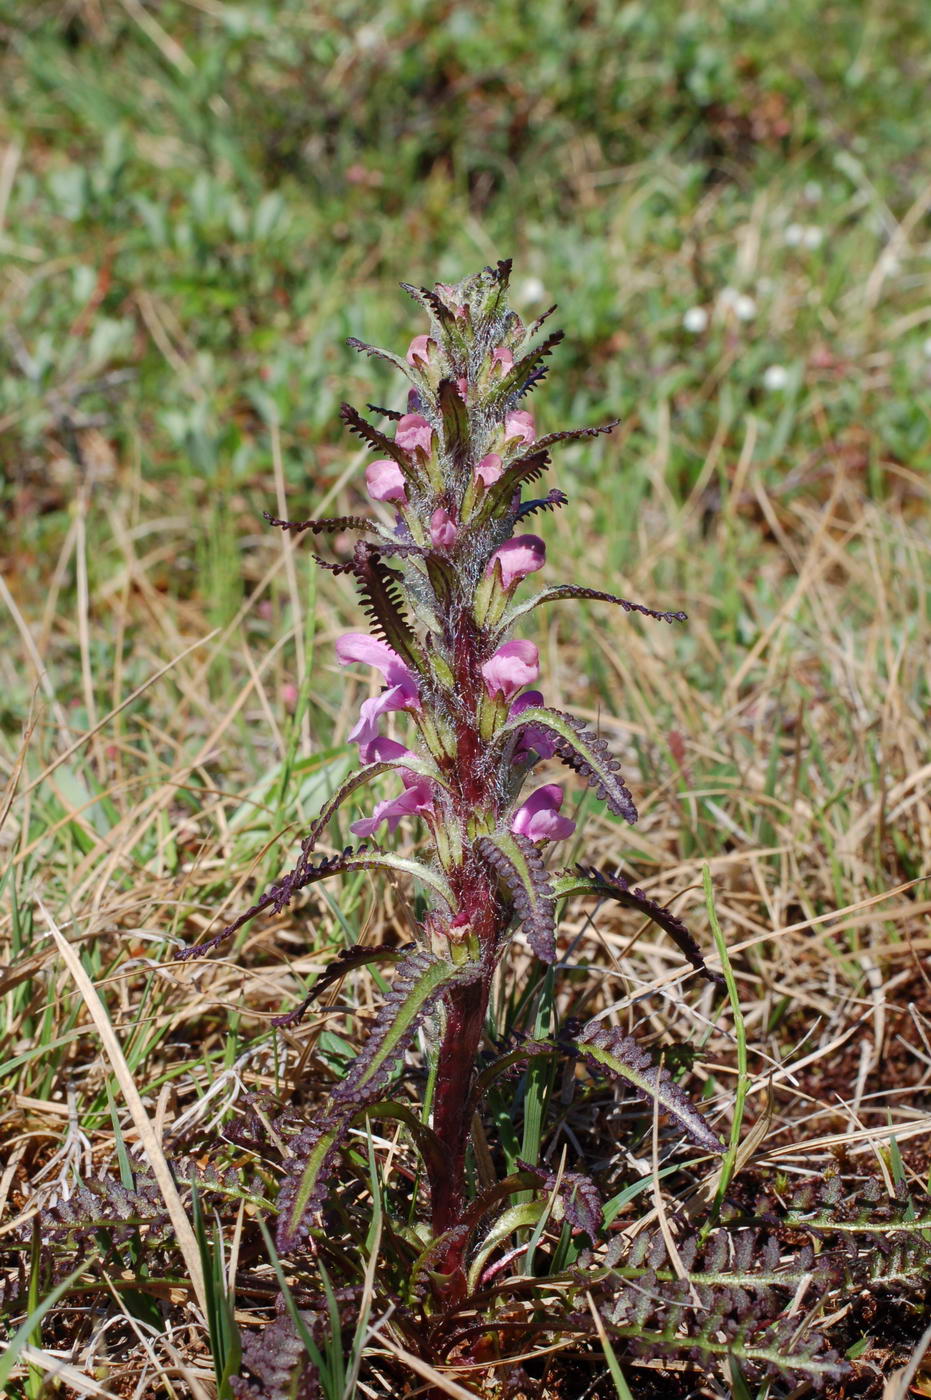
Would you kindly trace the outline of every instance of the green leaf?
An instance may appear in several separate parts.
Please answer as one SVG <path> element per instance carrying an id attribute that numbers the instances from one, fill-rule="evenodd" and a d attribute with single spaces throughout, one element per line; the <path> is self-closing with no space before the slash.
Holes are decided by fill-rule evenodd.
<path id="1" fill-rule="evenodd" d="M 340 1105 L 355 1106 L 383 1086 L 420 1025 L 442 995 L 453 985 L 475 980 L 481 970 L 478 964 L 455 965 L 438 958 L 424 948 L 413 951 L 399 966 L 389 993 L 381 1008 L 364 1048 L 332 1095 L 332 1103 Z"/>
<path id="2" fill-rule="evenodd" d="M 572 769 L 584 778 L 610 810 L 633 824 L 637 822 L 637 812 L 631 795 L 619 775 L 620 764 L 612 755 L 605 741 L 592 731 L 587 729 L 581 720 L 564 712 L 541 707 L 529 707 L 504 725 L 498 734 L 502 737 L 532 727 L 544 728 L 553 738 L 557 755 Z"/>
<path id="3" fill-rule="evenodd" d="M 545 963 L 553 963 L 556 958 L 555 927 L 555 896 L 539 850 L 528 837 L 506 830 L 478 838 L 476 848 L 508 890 L 534 953 Z"/>
<path id="4" fill-rule="evenodd" d="M 577 865 L 575 869 L 561 872 L 553 877 L 553 887 L 556 898 L 577 894 L 591 894 L 610 899 L 636 910 L 654 922 L 670 936 L 691 965 L 709 981 L 720 988 L 724 985 L 722 977 L 707 968 L 699 946 L 683 922 L 670 911 L 647 897 L 641 889 L 630 886 L 626 878 L 619 874 L 611 876 L 594 868 Z"/>
<path id="5" fill-rule="evenodd" d="M 687 620 L 687 614 L 681 611 L 665 612 L 652 609 L 646 606 L 600 590 L 571 585 L 555 585 L 542 590 L 526 601 L 507 610 L 502 617 L 495 634 L 495 638 L 511 629 L 517 620 L 541 604 L 562 599 L 585 599 L 608 602 L 621 606 L 626 613 L 634 612 L 667 622 Z"/>
<path id="6" fill-rule="evenodd" d="M 590 1022 L 583 1030 L 575 1046 L 588 1062 L 627 1082 L 642 1099 L 654 1104 L 675 1120 L 684 1131 L 700 1146 L 713 1153 L 723 1153 L 724 1146 L 699 1111 L 684 1092 L 671 1078 L 667 1070 L 653 1064 L 649 1056 L 633 1039 L 615 1028 L 606 1027 L 597 1022 Z"/>

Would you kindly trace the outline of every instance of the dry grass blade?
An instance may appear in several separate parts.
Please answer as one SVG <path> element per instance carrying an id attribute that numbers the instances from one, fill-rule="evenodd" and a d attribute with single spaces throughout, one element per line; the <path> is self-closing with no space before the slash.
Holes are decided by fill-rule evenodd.
<path id="1" fill-rule="evenodd" d="M 37 896 L 37 904 L 47 923 L 52 936 L 96 1027 L 104 1049 L 131 1115 L 147 1159 L 157 1182 L 177 1236 L 200 1310 L 207 1315 L 207 1299 L 199 1248 L 169 1167 L 104 1006 L 93 984 L 72 947 L 64 937 L 41 899 Z"/>

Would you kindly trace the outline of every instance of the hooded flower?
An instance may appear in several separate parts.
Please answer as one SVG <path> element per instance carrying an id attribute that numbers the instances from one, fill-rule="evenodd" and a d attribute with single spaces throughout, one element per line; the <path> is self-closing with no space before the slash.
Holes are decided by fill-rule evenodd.
<path id="1" fill-rule="evenodd" d="M 429 780 L 402 770 L 402 778 L 405 783 L 405 790 L 398 796 L 378 803 L 374 809 L 371 817 L 360 819 L 350 825 L 350 830 L 360 838 L 370 837 L 383 821 L 387 821 L 390 833 L 394 831 L 403 816 L 432 810 L 434 805 L 432 785 Z"/>
<path id="2" fill-rule="evenodd" d="M 556 752 L 555 743 L 550 734 L 540 726 L 529 725 L 519 735 L 514 751 L 514 757 L 533 751 L 541 759 L 549 758 Z M 509 710 L 509 719 L 514 719 L 528 708 L 544 706 L 544 696 L 537 690 L 528 690 L 514 699 Z"/>
<path id="3" fill-rule="evenodd" d="M 504 434 L 506 442 L 514 441 L 526 444 L 532 444 L 535 440 L 536 435 L 535 422 L 532 414 L 525 410 L 517 410 L 506 415 L 504 426 Z"/>
<path id="4" fill-rule="evenodd" d="M 397 444 L 406 451 L 413 452 L 419 450 L 429 456 L 432 450 L 434 430 L 423 416 L 415 413 L 410 413 L 403 416 L 398 423 L 395 436 Z"/>
<path id="5" fill-rule="evenodd" d="M 420 709 L 418 680 L 415 675 L 392 648 L 382 640 L 363 633 L 346 633 L 337 639 L 335 646 L 338 663 L 342 665 L 358 662 L 373 666 L 381 672 L 387 685 L 401 688 L 405 698 L 405 703 L 394 708 Z"/>
<path id="6" fill-rule="evenodd" d="M 514 537 L 507 541 L 492 555 L 488 568 L 490 573 L 494 568 L 497 561 L 501 567 L 502 585 L 506 591 L 510 589 L 525 576 L 542 568 L 545 561 L 545 542 L 531 533 Z"/>
<path id="7" fill-rule="evenodd" d="M 496 482 L 501 476 L 503 472 L 502 458 L 497 453 L 491 453 L 482 458 L 474 470 L 475 479 L 481 483 L 486 489 Z"/>
<path id="8" fill-rule="evenodd" d="M 534 841 L 563 840 L 575 831 L 575 822 L 558 814 L 563 800 L 563 792 L 559 784 L 547 784 L 535 790 L 516 811 L 511 822 L 511 830 Z"/>
<path id="9" fill-rule="evenodd" d="M 431 540 L 435 548 L 444 550 L 448 549 L 454 544 L 458 534 L 458 527 L 446 509 L 441 507 L 435 510 L 432 515 L 430 528 Z"/>
<path id="10" fill-rule="evenodd" d="M 501 346 L 494 350 L 492 357 L 492 367 L 493 373 L 497 371 L 502 376 L 513 366 L 514 360 L 512 351 L 506 347 Z"/>
<path id="11" fill-rule="evenodd" d="M 412 340 L 407 350 L 406 359 L 408 364 L 415 368 L 428 369 L 431 359 L 431 347 L 435 347 L 436 343 L 431 336 L 425 334 L 416 336 Z"/>
<path id="12" fill-rule="evenodd" d="M 367 466 L 365 473 L 366 485 L 370 496 L 376 501 L 394 501 L 406 504 L 407 500 L 405 481 L 400 466 L 391 459 L 378 459 Z"/>
<path id="13" fill-rule="evenodd" d="M 494 700 L 499 694 L 507 702 L 526 685 L 531 684 L 539 677 L 539 655 L 537 647 L 531 641 L 518 639 L 504 643 L 480 668 L 489 696 Z"/>
<path id="14" fill-rule="evenodd" d="M 349 742 L 354 742 L 359 745 L 362 762 L 371 762 L 380 757 L 388 758 L 400 756 L 398 754 L 376 753 L 376 746 L 395 742 L 381 738 L 378 726 L 380 715 L 412 708 L 409 695 L 402 686 L 395 686 L 382 691 L 379 695 L 362 702 L 358 721 L 347 737 Z"/>

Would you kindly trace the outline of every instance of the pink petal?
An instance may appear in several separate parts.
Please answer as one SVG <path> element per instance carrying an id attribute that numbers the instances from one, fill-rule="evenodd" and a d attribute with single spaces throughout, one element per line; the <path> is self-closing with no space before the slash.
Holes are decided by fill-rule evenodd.
<path id="1" fill-rule="evenodd" d="M 413 705 L 408 687 L 397 685 L 381 692 L 378 696 L 372 697 L 362 702 L 358 721 L 347 737 L 348 741 L 359 744 L 361 757 L 367 762 L 366 753 L 379 738 L 378 720 L 382 714 L 420 707 Z"/>
<path id="2" fill-rule="evenodd" d="M 398 501 L 403 503 L 407 501 L 405 482 L 400 466 L 391 459 L 380 459 L 373 462 L 366 468 L 365 475 L 367 488 L 371 497 L 378 501 Z"/>
<path id="3" fill-rule="evenodd" d="M 482 458 L 475 469 L 475 477 L 486 489 L 496 482 L 501 476 L 503 472 L 502 458 L 498 454 L 492 453 Z"/>
<path id="4" fill-rule="evenodd" d="M 526 685 L 532 684 L 539 677 L 539 654 L 535 645 L 530 641 L 518 639 L 503 644 L 480 669 L 489 695 L 493 700 L 499 693 L 507 702 Z"/>
<path id="5" fill-rule="evenodd" d="M 408 698 L 405 708 L 419 708 L 419 688 L 417 678 L 393 649 L 380 639 L 361 633 L 346 633 L 336 640 L 335 648 L 338 662 L 342 665 L 358 662 L 373 666 L 380 671 L 389 686 L 401 687 Z"/>
<path id="6" fill-rule="evenodd" d="M 432 543 L 436 549 L 448 549 L 454 544 L 458 534 L 458 530 L 455 522 L 445 508 L 439 508 L 432 513 L 430 530 Z"/>
<path id="7" fill-rule="evenodd" d="M 430 347 L 437 344 L 429 335 L 423 334 L 413 338 L 407 351 L 406 360 L 414 368 L 428 369 L 430 362 Z"/>
<path id="8" fill-rule="evenodd" d="M 506 347 L 501 347 L 497 348 L 493 353 L 492 358 L 492 369 L 495 370 L 500 366 L 500 373 L 502 376 L 513 366 L 514 360 L 512 351 Z"/>
<path id="9" fill-rule="evenodd" d="M 539 726 L 529 725 L 519 736 L 514 751 L 515 757 L 533 750 L 541 758 L 550 758 L 555 752 L 555 742 L 548 732 Z M 514 698 L 509 710 L 509 719 L 517 718 L 527 708 L 544 706 L 544 698 L 540 692 L 535 690 L 529 690 Z"/>
<path id="10" fill-rule="evenodd" d="M 413 756 L 412 751 L 402 744 L 387 737 L 378 736 L 365 746 L 360 745 L 360 757 L 364 763 L 375 762 L 390 762 Z"/>
<path id="11" fill-rule="evenodd" d="M 504 430 L 505 441 L 515 440 L 526 444 L 531 444 L 535 441 L 536 433 L 534 418 L 530 412 L 523 410 L 518 410 L 507 415 L 505 419 Z"/>
<path id="12" fill-rule="evenodd" d="M 534 791 L 514 814 L 511 823 L 511 830 L 534 841 L 563 840 L 575 831 L 575 822 L 558 814 L 563 800 L 563 793 L 559 784 L 547 784 Z"/>
<path id="13" fill-rule="evenodd" d="M 406 451 L 415 451 L 419 449 L 428 454 L 432 451 L 433 429 L 426 419 L 418 414 L 407 414 L 402 417 L 398 423 L 395 436 L 396 443 Z"/>
<path id="14" fill-rule="evenodd" d="M 434 809 L 432 785 L 428 779 L 419 778 L 396 797 L 379 802 L 374 809 L 371 817 L 358 820 L 350 825 L 350 831 L 361 837 L 371 836 L 382 821 L 388 821 L 389 831 L 393 832 L 403 816 Z"/>
<path id="15" fill-rule="evenodd" d="M 538 536 L 528 534 L 515 537 L 505 542 L 493 555 L 489 564 L 489 571 L 493 570 L 496 562 L 500 562 L 503 587 L 508 590 L 521 579 L 527 575 L 540 569 L 545 561 L 545 544 Z"/>

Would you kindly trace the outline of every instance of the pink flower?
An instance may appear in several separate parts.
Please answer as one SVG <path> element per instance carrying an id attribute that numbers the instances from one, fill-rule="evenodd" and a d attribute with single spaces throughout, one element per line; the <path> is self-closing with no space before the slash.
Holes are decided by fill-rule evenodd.
<path id="1" fill-rule="evenodd" d="M 505 419 L 504 428 L 505 441 L 516 441 L 531 445 L 535 441 L 536 433 L 534 418 L 529 411 L 519 410 L 508 414 Z"/>
<path id="2" fill-rule="evenodd" d="M 429 455 L 432 450 L 433 434 L 434 430 L 424 417 L 418 414 L 406 414 L 398 422 L 395 438 L 397 445 L 407 451 L 413 451 L 420 450 Z"/>
<path id="3" fill-rule="evenodd" d="M 422 334 L 414 337 L 408 348 L 406 356 L 407 363 L 413 367 L 426 370 L 430 363 L 430 347 L 437 344 L 430 335 Z"/>
<path id="4" fill-rule="evenodd" d="M 500 563 L 502 584 L 505 590 L 509 590 L 525 576 L 542 568 L 545 561 L 545 544 L 538 536 L 529 534 L 514 537 L 506 542 L 493 554 L 488 567 L 489 572 L 494 569 L 496 562 Z"/>
<path id="5" fill-rule="evenodd" d="M 504 643 L 480 668 L 489 696 L 494 700 L 499 693 L 505 701 L 509 701 L 526 685 L 532 684 L 539 677 L 539 655 L 537 647 L 530 641 L 518 639 Z"/>
<path id="6" fill-rule="evenodd" d="M 563 840 L 575 831 L 575 822 L 558 814 L 563 800 L 563 792 L 559 784 L 547 784 L 535 790 L 516 811 L 511 822 L 511 830 L 534 841 Z"/>
<path id="7" fill-rule="evenodd" d="M 299 693 L 298 687 L 292 682 L 287 682 L 282 685 L 280 693 L 282 701 L 289 710 L 294 710 L 298 699 Z"/>
<path id="8" fill-rule="evenodd" d="M 547 731 L 539 726 L 530 725 L 520 733 L 514 752 L 515 757 L 533 750 L 542 759 L 551 757 L 555 752 L 555 742 Z M 514 699 L 509 710 L 509 719 L 517 718 L 526 708 L 543 706 L 544 699 L 541 693 L 535 690 L 528 690 Z"/>
<path id="9" fill-rule="evenodd" d="M 405 782 L 405 791 L 398 796 L 378 803 L 370 817 L 361 819 L 351 824 L 350 831 L 363 838 L 371 836 L 383 820 L 388 822 L 389 831 L 393 832 L 403 816 L 432 810 L 434 805 L 432 786 L 429 780 L 409 773 L 405 776 L 402 770 L 402 777 Z"/>
<path id="10" fill-rule="evenodd" d="M 468 387 L 468 379 L 465 377 L 456 378 L 456 386 L 460 397 L 465 401 L 467 397 Z"/>
<path id="11" fill-rule="evenodd" d="M 346 633 L 336 640 L 335 648 L 338 662 L 342 665 L 358 662 L 373 666 L 381 672 L 387 685 L 400 688 L 405 698 L 405 703 L 394 708 L 420 709 L 419 686 L 416 676 L 389 645 L 380 639 L 361 633 Z"/>
<path id="12" fill-rule="evenodd" d="M 441 507 L 435 510 L 432 515 L 430 529 L 432 543 L 436 549 L 448 549 L 454 544 L 458 534 L 458 528 L 446 509 Z"/>
<path id="13" fill-rule="evenodd" d="M 407 504 L 405 482 L 400 466 L 391 459 L 380 459 L 373 462 L 366 468 L 365 475 L 367 488 L 371 497 L 378 501 L 396 501 Z"/>
<path id="14" fill-rule="evenodd" d="M 496 348 L 492 356 L 492 372 L 494 373 L 500 365 L 500 375 L 503 376 L 513 365 L 514 361 L 512 351 L 504 346 Z"/>
<path id="15" fill-rule="evenodd" d="M 498 454 L 492 453 L 482 458 L 475 469 L 475 479 L 481 483 L 486 489 L 496 482 L 501 476 L 503 472 L 502 458 Z"/>
<path id="16" fill-rule="evenodd" d="M 393 762 L 414 757 L 413 753 L 404 745 L 394 740 L 376 734 L 369 742 L 364 743 L 360 742 L 360 758 L 363 763 L 384 762 Z"/>
<path id="17" fill-rule="evenodd" d="M 359 718 L 347 737 L 348 742 L 354 742 L 359 745 L 361 758 L 365 762 L 373 761 L 374 746 L 380 743 L 389 743 L 394 741 L 382 740 L 379 732 L 378 723 L 380 716 L 387 713 L 417 708 L 412 704 L 409 692 L 400 684 L 382 691 L 379 695 L 363 701 L 360 707 Z"/>

